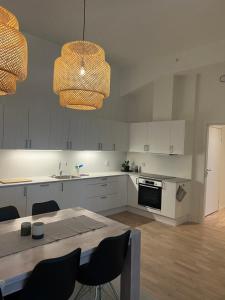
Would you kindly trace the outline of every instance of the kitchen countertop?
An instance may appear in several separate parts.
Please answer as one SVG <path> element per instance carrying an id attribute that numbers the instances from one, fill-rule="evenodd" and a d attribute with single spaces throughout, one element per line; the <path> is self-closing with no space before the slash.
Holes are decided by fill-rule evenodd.
<path id="1" fill-rule="evenodd" d="M 73 181 L 77 180 L 90 179 L 104 177 L 119 176 L 130 175 L 139 176 L 142 174 L 138 173 L 130 172 L 113 171 L 111 172 L 102 172 L 88 173 L 88 175 L 75 178 L 63 179 L 57 179 L 50 176 L 40 176 L 32 177 L 26 176 L 26 178 L 32 180 L 31 182 L 23 182 L 4 184 L 0 183 L 0 188 L 8 187 L 13 186 L 24 186 L 37 184 L 50 183 L 58 182 Z M 179 183 L 187 181 L 191 180 L 190 179 L 171 177 L 163 181 L 170 182 Z"/>

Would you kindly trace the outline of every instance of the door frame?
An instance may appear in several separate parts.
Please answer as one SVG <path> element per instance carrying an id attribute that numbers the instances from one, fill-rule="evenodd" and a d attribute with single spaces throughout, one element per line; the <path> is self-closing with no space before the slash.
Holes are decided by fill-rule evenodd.
<path id="1" fill-rule="evenodd" d="M 205 216 L 206 198 L 206 194 L 207 182 L 206 173 L 205 175 L 207 165 L 208 163 L 208 154 L 209 136 L 209 128 L 212 126 L 225 126 L 225 122 L 209 122 L 211 123 L 207 123 L 206 128 L 206 147 L 204 163 L 204 196 L 202 210 L 202 214 L 201 219 L 203 223 Z"/>

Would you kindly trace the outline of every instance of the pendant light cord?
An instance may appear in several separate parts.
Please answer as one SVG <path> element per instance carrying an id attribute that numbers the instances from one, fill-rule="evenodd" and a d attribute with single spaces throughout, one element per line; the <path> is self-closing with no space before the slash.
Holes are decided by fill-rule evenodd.
<path id="1" fill-rule="evenodd" d="M 86 0 L 84 0 L 83 11 L 83 42 L 85 39 L 85 34 L 86 20 Z"/>

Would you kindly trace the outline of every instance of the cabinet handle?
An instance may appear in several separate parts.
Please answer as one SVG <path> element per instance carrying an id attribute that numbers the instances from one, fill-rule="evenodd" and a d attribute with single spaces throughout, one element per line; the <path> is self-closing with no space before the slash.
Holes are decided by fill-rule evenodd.
<path id="1" fill-rule="evenodd" d="M 106 196 L 102 196 L 101 199 L 106 199 L 108 197 Z"/>
<path id="2" fill-rule="evenodd" d="M 103 144 L 101 142 L 100 144 L 100 150 L 104 149 L 103 148 Z"/>
<path id="3" fill-rule="evenodd" d="M 113 151 L 116 151 L 116 144 L 113 144 Z"/>
<path id="4" fill-rule="evenodd" d="M 107 184 L 103 184 L 100 186 L 105 187 L 107 186 Z"/>
<path id="5" fill-rule="evenodd" d="M 149 145 L 144 145 L 144 150 L 145 152 L 149 151 Z"/>
<path id="6" fill-rule="evenodd" d="M 31 150 L 32 146 L 32 140 L 30 138 L 29 143 L 29 147 Z"/>
<path id="7" fill-rule="evenodd" d="M 27 195 L 27 187 L 24 187 L 24 197 L 28 196 Z"/>
<path id="8" fill-rule="evenodd" d="M 64 192 L 64 185 L 62 181 L 61 186 L 61 191 Z"/>
<path id="9" fill-rule="evenodd" d="M 107 180 L 107 177 L 102 177 L 101 180 L 103 181 Z"/>
<path id="10" fill-rule="evenodd" d="M 28 140 L 26 138 L 25 143 L 25 147 L 27 150 L 28 146 Z"/>
<path id="11" fill-rule="evenodd" d="M 101 150 L 101 143 L 98 143 L 98 150 Z"/>
<path id="12" fill-rule="evenodd" d="M 67 141 L 66 144 L 66 148 L 68 151 L 69 147 L 69 141 Z"/>
<path id="13" fill-rule="evenodd" d="M 40 187 L 46 187 L 50 185 L 47 183 L 43 183 L 45 184 L 40 184 Z"/>
<path id="14" fill-rule="evenodd" d="M 72 150 L 72 141 L 70 141 L 70 150 Z"/>

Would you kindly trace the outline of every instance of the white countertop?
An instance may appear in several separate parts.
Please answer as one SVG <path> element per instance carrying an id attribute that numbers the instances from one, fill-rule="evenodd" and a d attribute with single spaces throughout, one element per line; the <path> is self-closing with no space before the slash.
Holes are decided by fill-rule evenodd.
<path id="1" fill-rule="evenodd" d="M 118 171 L 119 172 L 113 171 L 111 172 L 102 172 L 90 173 L 89 172 L 87 176 L 82 176 L 74 178 L 66 179 L 57 179 L 50 176 L 41 176 L 31 177 L 27 176 L 23 177 L 32 181 L 30 182 L 24 182 L 14 183 L 4 184 L 0 183 L 0 188 L 8 187 L 13 186 L 23 186 L 35 184 L 51 183 L 56 182 L 72 181 L 76 180 L 80 180 L 96 178 L 103 177 L 119 176 L 130 175 L 139 176 L 142 174 L 136 173 L 129 173 Z M 174 177 L 164 180 L 167 182 L 181 183 L 182 182 L 188 181 L 191 179 L 179 178 Z"/>

